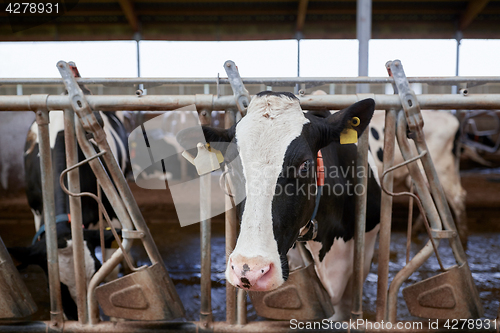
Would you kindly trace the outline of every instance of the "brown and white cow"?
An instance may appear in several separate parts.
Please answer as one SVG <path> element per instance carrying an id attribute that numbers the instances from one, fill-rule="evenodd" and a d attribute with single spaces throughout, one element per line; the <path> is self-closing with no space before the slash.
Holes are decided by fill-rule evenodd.
<path id="1" fill-rule="evenodd" d="M 332 115 L 328 112 L 304 113 L 298 100 L 292 93 L 279 93 L 266 91 L 258 94 L 252 99 L 246 116 L 234 126 L 226 130 L 204 127 L 203 131 L 207 142 L 216 148 L 219 143 L 229 164 L 232 180 L 243 188 L 246 197 L 237 207 L 237 213 L 241 222 L 240 232 L 235 249 L 229 257 L 226 269 L 227 282 L 239 288 L 251 291 L 268 291 L 279 287 L 287 280 L 289 272 L 287 253 L 297 240 L 301 230 L 311 218 L 315 207 L 316 189 L 316 163 L 318 151 L 321 150 L 325 167 L 325 184 L 316 216 L 319 231 L 314 239 L 307 242 L 307 246 L 313 256 L 318 274 L 330 296 L 336 312 L 334 319 L 345 319 L 349 311 L 350 296 L 343 292 L 349 287 L 353 269 L 354 201 L 356 195 L 368 190 L 368 202 L 366 228 L 365 275 L 369 268 L 379 227 L 380 189 L 377 176 L 371 169 L 363 170 L 355 165 L 357 146 L 353 144 L 340 145 L 339 140 L 341 133 L 354 117 L 359 117 L 360 125 L 354 128 L 359 136 L 368 125 L 374 112 L 374 100 L 366 99 Z M 354 187 L 355 176 L 360 172 L 368 173 L 368 188 Z M 226 150 L 220 142 L 233 142 Z M 187 134 L 180 133 L 178 137 L 182 142 Z"/>

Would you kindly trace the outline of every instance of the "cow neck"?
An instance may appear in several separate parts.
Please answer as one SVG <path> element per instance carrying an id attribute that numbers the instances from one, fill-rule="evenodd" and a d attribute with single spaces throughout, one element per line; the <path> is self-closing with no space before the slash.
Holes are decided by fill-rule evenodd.
<path id="1" fill-rule="evenodd" d="M 320 149 L 317 156 L 317 167 L 315 176 L 316 180 L 317 193 L 315 201 L 315 207 L 311 218 L 303 228 L 301 228 L 297 241 L 302 242 L 313 240 L 317 237 L 318 225 L 316 218 L 323 189 L 325 178 L 324 164 L 321 151 Z"/>

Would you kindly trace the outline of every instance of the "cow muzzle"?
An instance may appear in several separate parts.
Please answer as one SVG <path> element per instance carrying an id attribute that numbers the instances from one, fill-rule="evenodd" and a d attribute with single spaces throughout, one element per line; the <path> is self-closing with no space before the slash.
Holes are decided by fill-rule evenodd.
<path id="1" fill-rule="evenodd" d="M 271 260 L 267 260 L 261 256 L 250 258 L 240 255 L 236 255 L 229 258 L 226 274 L 227 281 L 233 285 L 239 288 L 251 291 L 266 291 L 274 289 L 280 286 L 284 281 L 281 275 L 281 269 L 277 269 L 276 265 Z"/>

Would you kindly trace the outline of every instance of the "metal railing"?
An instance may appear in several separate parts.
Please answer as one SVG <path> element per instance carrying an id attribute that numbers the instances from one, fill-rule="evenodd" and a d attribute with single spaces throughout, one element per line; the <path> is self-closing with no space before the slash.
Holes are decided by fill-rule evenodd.
<path id="1" fill-rule="evenodd" d="M 246 322 L 245 293 L 237 293 L 233 286 L 226 284 L 226 322 L 213 322 L 211 317 L 210 284 L 210 221 L 206 220 L 201 224 L 202 254 L 202 286 L 200 322 L 186 323 L 146 322 L 98 323 L 92 313 L 96 311 L 92 290 L 106 274 L 106 269 L 93 279 L 88 292 L 89 304 L 93 304 L 88 313 L 82 308 L 85 297 L 81 296 L 78 303 L 80 323 L 72 322 L 63 322 L 61 317 L 60 296 L 57 292 L 59 281 L 50 277 L 51 303 L 51 312 L 53 316 L 51 323 L 34 323 L 22 328 L 25 332 L 46 331 L 48 325 L 69 332 L 96 331 L 121 332 L 147 332 L 159 329 L 174 331 L 209 331 L 226 332 L 238 330 L 249 332 L 258 332 L 270 330 L 281 332 L 290 331 L 289 322 Z M 199 111 L 226 110 L 225 127 L 230 127 L 235 121 L 235 112 L 238 108 L 234 96 L 196 95 L 179 95 L 175 96 L 84 96 L 90 109 L 106 111 L 141 111 L 148 110 L 167 111 L 194 104 Z M 29 96 L 0 96 L 0 111 L 35 111 L 41 131 L 40 147 L 48 147 L 48 130 L 44 127 L 50 110 L 65 110 L 67 129 L 68 165 L 75 164 L 74 150 L 76 146 L 71 128 L 72 110 L 77 108 L 70 96 L 33 95 Z M 114 201 L 121 212 L 120 220 L 129 228 L 135 228 L 148 233 L 147 227 L 128 187 L 111 155 L 103 155 L 121 198 L 115 192 L 108 190 L 114 185 L 102 184 L 107 196 Z M 389 242 L 392 206 L 392 198 L 383 192 L 382 198 L 377 309 L 377 321 L 387 318 L 386 310 Z M 500 109 L 500 94 L 462 95 L 420 95 L 417 100 L 422 108 L 431 109 Z M 378 110 L 386 110 L 386 133 L 384 145 L 384 171 L 392 166 L 396 127 L 399 132 L 407 130 L 403 112 L 396 126 L 396 111 L 402 108 L 401 98 L 396 95 L 371 95 Z M 243 79 L 243 83 L 261 83 L 272 85 L 294 83 L 394 83 L 393 78 L 293 78 L 289 79 L 258 78 L 254 79 Z M 341 109 L 355 103 L 367 95 L 350 95 L 298 96 L 303 109 Z M 226 79 L 154 79 L 133 78 L 129 79 L 75 79 L 80 84 L 103 83 L 147 83 L 162 84 L 185 83 L 229 83 Z M 231 198 L 226 196 L 226 253 L 230 253 L 235 247 L 237 235 L 237 221 Z M 500 82 L 500 78 L 453 78 L 409 78 L 407 82 L 429 82 L 446 84 L 488 82 Z M 417 177 L 417 171 L 411 173 L 416 183 L 422 185 L 423 200 L 428 200 L 429 206 L 426 210 L 435 229 L 439 227 L 442 217 L 448 223 L 448 217 L 439 216 L 428 191 L 423 188 L 424 180 Z M 55 228 L 50 224 L 54 219 L 49 189 L 45 189 L 49 195 L 44 195 L 46 213 L 48 247 L 56 244 Z M 0 79 L 0 84 L 42 83 L 47 84 L 61 83 L 61 79 Z M 85 143 L 83 126 L 77 120 L 76 135 L 85 155 L 96 155 L 93 147 Z M 145 245 L 153 260 L 162 261 L 155 246 L 146 241 Z M 50 157 L 41 160 L 42 174 L 50 175 Z M 78 178 L 75 170 L 70 172 L 70 189 L 78 192 L 77 181 L 71 179 Z M 392 191 L 392 175 L 383 178 L 383 187 Z M 93 161 L 93 169 L 97 176 L 103 170 L 98 160 Z M 432 247 L 428 244 L 420 256 L 425 260 L 432 252 Z M 50 251 L 49 262 L 57 263 L 57 252 Z M 106 267 L 116 264 L 123 254 L 117 254 L 115 260 L 108 261 Z M 362 284 L 357 283 L 354 295 L 362 295 Z M 109 151 L 108 143 L 104 140 L 99 142 L 103 151 Z M 358 156 L 358 163 L 366 164 L 366 153 Z M 16 330 L 15 326 L 3 325 L 0 330 Z M 394 321 L 395 312 L 389 307 L 389 320 Z M 72 205 L 72 214 L 78 211 L 78 204 L 76 200 Z M 366 190 L 358 199 L 366 202 Z M 454 248 L 461 260 L 464 252 Z M 49 269 L 54 277 L 57 273 L 57 267 Z M 92 326 L 87 325 L 86 315 L 91 318 Z M 358 309 L 358 318 L 362 318 L 362 309 Z M 50 149 L 40 154 L 50 156 Z M 441 202 L 440 213 L 446 202 Z M 403 139 L 399 144 L 404 148 L 405 144 Z M 124 239 L 124 248 L 130 248 Z M 435 174 L 430 173 L 427 177 L 434 178 Z M 81 232 L 80 228 L 76 228 L 74 233 Z M 83 296 L 81 287 L 77 293 Z M 362 226 L 357 226 L 358 230 L 364 230 Z M 435 200 L 441 196 L 435 193 Z M 389 290 L 389 294 L 394 294 L 394 290 Z M 430 159 L 423 163 L 431 164 Z M 358 234 L 355 241 L 360 242 Z M 419 151 L 423 149 L 420 142 Z M 403 329 L 394 331 L 409 331 Z"/>

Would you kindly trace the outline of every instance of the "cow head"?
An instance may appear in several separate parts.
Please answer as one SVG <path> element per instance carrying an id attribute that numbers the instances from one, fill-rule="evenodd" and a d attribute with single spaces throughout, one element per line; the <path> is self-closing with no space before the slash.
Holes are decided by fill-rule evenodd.
<path id="1" fill-rule="evenodd" d="M 235 249 L 229 258 L 226 269 L 226 277 L 228 282 L 238 287 L 254 291 L 272 290 L 282 285 L 288 276 L 288 263 L 286 255 L 297 239 L 300 230 L 310 219 L 313 211 L 316 192 L 315 167 L 318 150 L 334 142 L 339 142 L 340 134 L 353 117 L 359 117 L 361 124 L 354 128 L 360 135 L 366 127 L 374 113 L 374 100 L 366 99 L 325 118 L 302 112 L 298 99 L 291 93 L 278 93 L 265 91 L 256 95 L 249 105 L 247 115 L 232 128 L 225 130 L 203 127 L 206 141 L 216 146 L 218 142 L 234 142 L 224 151 L 226 161 L 238 161 L 238 163 L 229 163 L 233 182 L 240 182 L 244 188 L 245 198 L 236 208 L 241 222 L 240 232 Z"/>

